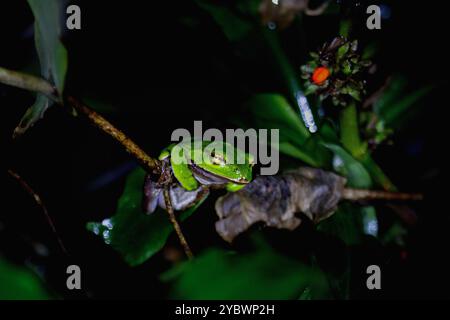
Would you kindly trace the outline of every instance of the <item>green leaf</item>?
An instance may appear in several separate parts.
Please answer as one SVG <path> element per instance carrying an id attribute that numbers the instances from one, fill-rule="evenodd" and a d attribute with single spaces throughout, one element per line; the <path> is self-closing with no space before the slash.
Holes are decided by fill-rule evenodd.
<path id="1" fill-rule="evenodd" d="M 283 153 L 301 160 L 310 165 L 317 167 L 326 165 L 328 160 L 328 152 L 323 146 L 318 143 L 318 136 L 312 137 L 297 114 L 286 99 L 282 95 L 276 94 L 256 94 L 245 104 L 251 113 L 249 127 L 267 129 L 279 129 L 280 137 L 279 150 Z"/>
<path id="2" fill-rule="evenodd" d="M 353 205 L 349 203 L 342 203 L 339 207 L 338 211 L 333 216 L 322 223 L 321 228 L 331 234 L 336 235 L 348 244 L 354 244 L 359 243 L 363 234 L 377 235 L 378 226 L 375 211 L 372 207 L 361 207 Z M 344 176 L 348 179 L 347 186 L 354 188 L 368 189 L 372 187 L 372 180 L 370 174 L 362 164 L 351 156 L 348 152 L 338 145 L 329 143 L 324 145 L 334 153 L 333 166 L 335 171 Z"/>
<path id="3" fill-rule="evenodd" d="M 61 16 L 62 10 L 61 1 L 55 0 L 28 0 L 35 19 L 35 41 L 41 67 L 41 75 L 48 80 L 54 83 L 59 93 L 62 94 L 64 86 L 65 77 L 67 69 L 67 52 L 60 40 L 61 28 L 60 21 L 63 21 Z"/>
<path id="4" fill-rule="evenodd" d="M 131 173 L 127 179 L 124 191 L 118 202 L 117 210 L 114 216 L 99 223 L 91 222 L 87 224 L 87 229 L 102 237 L 106 243 L 110 245 L 122 255 L 126 262 L 132 266 L 138 265 L 144 262 L 164 247 L 167 240 L 173 229 L 172 225 L 169 220 L 168 215 L 164 210 L 159 208 L 152 215 L 147 215 L 143 212 L 141 207 L 143 192 L 143 184 L 146 172 L 142 169 L 138 168 Z M 193 214 L 201 203 L 181 213 L 178 217 L 179 221 L 183 221 Z"/>
<path id="5" fill-rule="evenodd" d="M 285 154 L 294 158 L 296 158 L 308 164 L 315 166 L 319 166 L 319 165 L 316 160 L 307 153 L 302 150 L 302 149 L 295 146 L 288 142 L 284 141 L 279 143 L 279 151 L 284 154 Z"/>
<path id="6" fill-rule="evenodd" d="M 41 71 L 41 76 L 53 84 L 58 92 L 59 96 L 63 94 L 65 78 L 67 70 L 67 51 L 59 39 L 61 26 L 60 25 L 62 9 L 60 0 L 28 0 L 28 3 L 33 13 L 35 20 L 34 26 L 35 38 L 35 43 L 40 63 Z M 17 136 L 22 134 L 42 117 L 47 109 L 53 105 L 53 101 L 45 96 L 38 94 L 35 102 L 28 110 L 18 126 L 15 130 L 14 135 Z"/>
<path id="7" fill-rule="evenodd" d="M 44 287 L 40 279 L 31 271 L 25 268 L 13 265 L 1 258 L 0 259 L 0 300 L 44 300 L 52 298 L 48 291 Z"/>
<path id="8" fill-rule="evenodd" d="M 320 87 L 314 84 L 312 84 L 310 85 L 305 89 L 305 94 L 304 92 L 305 96 L 306 96 L 310 95 L 316 92 L 319 88 Z"/>
<path id="9" fill-rule="evenodd" d="M 352 97 L 357 101 L 361 101 L 361 94 L 359 89 L 354 87 L 355 86 L 348 86 L 348 94 Z"/>
<path id="10" fill-rule="evenodd" d="M 256 94 L 246 104 L 255 118 L 255 120 L 262 124 L 266 124 L 270 128 L 280 128 L 280 130 L 284 129 L 294 135 L 293 139 L 300 143 L 304 142 L 311 136 L 303 124 L 298 115 L 293 109 L 287 100 L 282 95 L 276 94 Z"/>
<path id="11" fill-rule="evenodd" d="M 28 108 L 21 120 L 18 126 L 15 128 L 13 136 L 15 138 L 21 135 L 37 121 L 41 119 L 48 108 L 53 102 L 43 94 L 37 94 L 36 100 L 32 106 Z"/>
<path id="12" fill-rule="evenodd" d="M 350 47 L 350 43 L 348 42 L 345 43 L 345 44 L 340 47 L 339 48 L 337 52 L 337 56 L 336 57 L 338 61 L 341 60 L 348 51 Z"/>
<path id="13" fill-rule="evenodd" d="M 323 274 L 317 270 L 306 266 L 299 262 L 278 254 L 266 247 L 250 253 L 235 254 L 216 249 L 208 250 L 191 261 L 185 262 L 182 268 L 177 267 L 178 270 L 169 277 L 162 277 L 166 280 L 172 278 L 173 284 L 171 294 L 172 298 L 181 299 L 221 299 L 225 300 L 234 299 L 297 299 L 307 287 L 316 292 L 324 291 L 327 286 Z"/>
<path id="14" fill-rule="evenodd" d="M 340 146 L 336 144 L 324 143 L 324 146 L 331 150 L 335 156 L 333 160 L 333 166 L 336 172 L 348 178 L 348 186 L 355 188 L 370 188 L 372 185 L 372 181 L 370 175 L 362 164 L 351 156 L 349 153 Z"/>
<path id="15" fill-rule="evenodd" d="M 348 60 L 345 60 L 342 64 L 341 66 L 342 70 L 345 75 L 350 75 L 352 71 L 351 64 Z"/>

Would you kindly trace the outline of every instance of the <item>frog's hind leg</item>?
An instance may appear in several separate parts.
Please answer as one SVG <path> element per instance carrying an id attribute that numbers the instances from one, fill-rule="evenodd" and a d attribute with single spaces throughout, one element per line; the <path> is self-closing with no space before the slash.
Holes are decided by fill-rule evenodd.
<path id="1" fill-rule="evenodd" d="M 160 201 L 163 189 L 160 185 L 160 184 L 152 180 L 150 175 L 147 175 L 145 179 L 144 186 L 144 188 L 143 209 L 145 213 L 149 214 L 153 213 L 156 209 L 157 206 Z"/>
<path id="2" fill-rule="evenodd" d="M 170 197 L 172 204 L 173 209 L 177 211 L 182 211 L 193 206 L 206 198 L 209 194 L 209 190 L 206 186 L 201 186 L 196 189 L 192 191 L 187 191 L 182 187 L 178 185 L 170 186 Z M 160 195 L 159 199 L 159 205 L 164 209 L 166 208 L 165 204 L 164 197 Z"/>

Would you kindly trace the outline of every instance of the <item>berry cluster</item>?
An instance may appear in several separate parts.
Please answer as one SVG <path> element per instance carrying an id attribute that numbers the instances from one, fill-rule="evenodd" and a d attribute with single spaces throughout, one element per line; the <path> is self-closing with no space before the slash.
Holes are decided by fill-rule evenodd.
<path id="1" fill-rule="evenodd" d="M 305 86 L 306 88 L 305 94 L 308 95 L 315 93 L 319 95 L 322 100 L 331 97 L 332 103 L 336 106 L 345 106 L 349 104 L 352 99 L 360 101 L 362 96 L 365 92 L 365 82 L 362 78 L 363 71 L 372 64 L 367 60 L 363 60 L 357 52 L 358 46 L 357 40 L 350 41 L 342 37 L 336 37 L 329 43 L 325 43 L 319 51 L 310 53 L 312 58 L 306 65 L 302 66 L 302 78 L 306 80 Z"/>

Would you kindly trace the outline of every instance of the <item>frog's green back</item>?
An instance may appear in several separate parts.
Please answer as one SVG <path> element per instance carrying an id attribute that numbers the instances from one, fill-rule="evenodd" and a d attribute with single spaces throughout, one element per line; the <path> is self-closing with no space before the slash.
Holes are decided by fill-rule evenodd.
<path id="1" fill-rule="evenodd" d="M 173 172 L 176 178 L 185 189 L 190 190 L 195 190 L 199 184 L 195 178 L 189 166 L 191 162 L 200 168 L 215 175 L 226 179 L 230 181 L 226 188 L 230 191 L 236 191 L 240 189 L 252 179 L 252 173 L 253 159 L 252 155 L 246 153 L 225 142 L 218 141 L 210 142 L 212 141 L 190 140 L 171 145 L 161 152 L 160 159 L 170 157 L 171 164 Z M 238 160 L 242 163 L 237 164 Z"/>

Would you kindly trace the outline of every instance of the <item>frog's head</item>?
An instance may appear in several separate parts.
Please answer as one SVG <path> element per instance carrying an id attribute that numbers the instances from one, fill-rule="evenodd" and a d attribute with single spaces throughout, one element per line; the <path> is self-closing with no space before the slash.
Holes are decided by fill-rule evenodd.
<path id="1" fill-rule="evenodd" d="M 191 167 L 195 176 L 207 176 L 209 180 L 217 179 L 217 182 L 222 181 L 222 183 L 232 183 L 242 185 L 249 183 L 252 179 L 252 168 L 254 164 L 254 160 L 253 156 L 233 147 L 231 144 L 225 142 L 217 141 L 212 142 L 203 140 L 201 150 L 201 159 L 198 154 L 194 154 L 194 151 L 199 151 L 199 147 L 191 149 Z M 202 161 L 197 161 L 199 158 Z"/>

